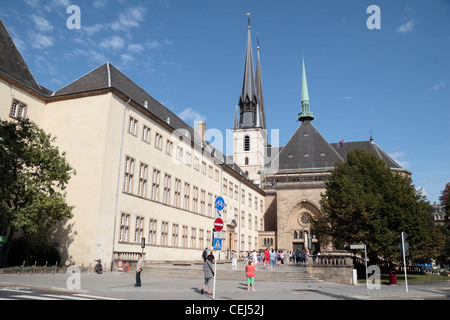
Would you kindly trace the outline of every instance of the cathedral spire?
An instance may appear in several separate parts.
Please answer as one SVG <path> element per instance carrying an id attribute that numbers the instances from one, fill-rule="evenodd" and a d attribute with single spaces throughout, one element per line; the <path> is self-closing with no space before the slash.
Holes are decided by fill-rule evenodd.
<path id="1" fill-rule="evenodd" d="M 298 120 L 301 121 L 310 120 L 314 120 L 314 115 L 310 110 L 310 105 L 308 88 L 307 84 L 306 71 L 304 59 L 303 57 L 302 76 L 302 94 L 301 92 L 302 98 L 301 96 L 302 111 L 299 115 Z"/>
<path id="2" fill-rule="evenodd" d="M 246 52 L 244 70 L 243 82 L 242 91 L 239 101 L 240 113 L 239 125 L 241 128 L 256 127 L 257 116 L 256 118 L 258 100 L 255 82 L 254 64 L 253 57 L 251 37 L 251 28 L 249 24 L 248 32 Z"/>
<path id="3" fill-rule="evenodd" d="M 260 59 L 260 48 L 259 37 L 257 37 L 257 41 L 258 45 L 257 50 L 257 58 L 256 79 L 256 89 L 259 105 L 259 111 L 260 127 L 263 129 L 267 129 L 267 127 L 265 113 L 264 99 L 263 95 L 262 80 L 261 68 Z"/>

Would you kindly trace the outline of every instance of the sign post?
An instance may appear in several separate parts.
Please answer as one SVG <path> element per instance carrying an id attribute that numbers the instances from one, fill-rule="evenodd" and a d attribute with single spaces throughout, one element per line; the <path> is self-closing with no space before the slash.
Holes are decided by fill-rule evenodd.
<path id="1" fill-rule="evenodd" d="M 225 206 L 225 202 L 223 198 L 221 197 L 217 197 L 215 201 L 216 213 L 216 219 L 214 222 L 214 228 L 216 232 L 214 232 L 214 235 L 213 250 L 221 252 L 222 248 L 222 232 L 224 225 L 224 223 L 222 219 L 222 215 L 221 211 L 223 210 Z M 217 273 L 217 262 L 216 264 L 217 259 L 214 259 L 214 269 L 215 273 L 214 277 L 213 294 L 213 300 L 215 300 L 215 293 Z"/>
<path id="2" fill-rule="evenodd" d="M 366 280 L 367 294 L 369 297 L 369 293 L 368 276 L 367 258 L 367 247 L 365 244 L 361 244 L 359 245 L 350 245 L 350 249 L 360 249 L 364 250 L 365 254 L 365 260 Z"/>
<path id="3" fill-rule="evenodd" d="M 404 240 L 406 239 L 408 235 L 404 232 L 401 232 L 401 248 L 403 257 L 404 269 L 405 281 L 406 289 L 406 293 L 408 293 L 407 273 L 406 266 L 406 254 L 407 248 L 404 247 L 407 246 L 409 247 L 409 244 Z"/>

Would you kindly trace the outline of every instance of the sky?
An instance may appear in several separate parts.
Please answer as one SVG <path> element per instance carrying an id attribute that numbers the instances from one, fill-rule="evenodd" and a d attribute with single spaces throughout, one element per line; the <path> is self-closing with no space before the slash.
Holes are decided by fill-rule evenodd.
<path id="1" fill-rule="evenodd" d="M 301 111 L 301 90 L 302 56 L 305 60 L 311 109 L 315 116 L 314 125 L 330 144 L 344 139 L 348 141 L 368 141 L 372 133 L 373 141 L 412 174 L 413 183 L 432 203 L 438 199 L 450 176 L 450 0 L 384 0 L 322 0 L 222 0 L 2 0 L 0 16 L 39 84 L 56 91 L 106 62 L 110 62 L 156 99 L 193 126 L 196 121 L 205 121 L 212 135 L 211 141 L 226 154 L 232 153 L 225 131 L 233 128 L 235 107 L 241 93 L 249 12 L 254 55 L 259 37 L 263 87 L 268 129 L 278 132 L 279 139 L 269 131 L 271 145 L 284 145 L 300 125 L 296 118 Z M 68 10 L 72 4 L 80 11 Z"/>

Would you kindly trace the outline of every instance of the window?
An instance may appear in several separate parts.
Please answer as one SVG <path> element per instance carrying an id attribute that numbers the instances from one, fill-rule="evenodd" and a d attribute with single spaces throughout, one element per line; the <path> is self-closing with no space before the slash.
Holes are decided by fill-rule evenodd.
<path id="1" fill-rule="evenodd" d="M 249 165 L 249 159 L 247 156 L 245 159 L 245 165 Z"/>
<path id="2" fill-rule="evenodd" d="M 208 193 L 208 207 L 207 212 L 208 216 L 212 217 L 212 206 L 213 206 L 212 204 L 213 200 L 212 200 L 213 198 L 212 193 Z"/>
<path id="3" fill-rule="evenodd" d="M 202 160 L 201 167 L 201 172 L 206 175 L 206 163 L 203 161 Z"/>
<path id="4" fill-rule="evenodd" d="M 125 213 L 122 213 L 121 215 L 120 226 L 119 238 L 119 242 L 128 242 L 129 232 L 129 225 L 130 215 Z"/>
<path id="5" fill-rule="evenodd" d="M 187 151 L 186 150 L 185 157 L 185 164 L 189 166 L 191 166 L 191 153 Z"/>
<path id="6" fill-rule="evenodd" d="M 187 226 L 183 226 L 182 229 L 182 240 L 181 247 L 183 248 L 187 248 L 188 242 L 187 244 L 188 238 L 188 228 Z"/>
<path id="7" fill-rule="evenodd" d="M 205 213 L 205 204 L 206 192 L 203 190 L 201 190 L 200 199 L 200 212 L 203 216 Z"/>
<path id="8" fill-rule="evenodd" d="M 162 222 L 161 227 L 161 240 L 160 245 L 163 246 L 167 246 L 168 244 L 168 222 Z"/>
<path id="9" fill-rule="evenodd" d="M 138 121 L 132 117 L 131 116 L 129 120 L 128 133 L 129 133 L 136 136 L 137 134 L 137 127 Z"/>
<path id="10" fill-rule="evenodd" d="M 227 179 L 223 178 L 223 194 L 226 195 L 227 195 L 228 182 Z"/>
<path id="11" fill-rule="evenodd" d="M 158 133 L 156 133 L 155 136 L 155 147 L 160 150 L 162 149 L 162 136 Z"/>
<path id="12" fill-rule="evenodd" d="M 171 176 L 167 174 L 165 174 L 164 179 L 164 184 L 163 199 L 163 203 L 168 205 L 169 203 L 170 205 L 170 199 L 171 181 Z"/>
<path id="13" fill-rule="evenodd" d="M 184 188 L 184 208 L 185 210 L 189 210 L 190 192 L 190 185 L 189 183 L 185 183 Z"/>
<path id="14" fill-rule="evenodd" d="M 134 170 L 134 163 L 136 161 L 132 158 L 127 156 L 126 158 L 125 167 L 125 171 L 124 182 L 123 191 L 127 193 L 131 193 L 132 191 L 133 178 Z"/>
<path id="15" fill-rule="evenodd" d="M 182 161 L 183 157 L 183 148 L 182 148 L 178 146 L 177 145 L 176 155 L 176 159 L 180 161 Z"/>
<path id="16" fill-rule="evenodd" d="M 142 140 L 148 143 L 150 143 L 150 137 L 151 129 L 145 125 L 143 127 Z"/>
<path id="17" fill-rule="evenodd" d="M 194 185 L 193 190 L 193 198 L 192 211 L 197 212 L 198 212 L 198 187 L 195 187 Z"/>
<path id="18" fill-rule="evenodd" d="M 244 141 L 244 151 L 250 151 L 250 138 L 249 136 L 245 136 Z"/>
<path id="19" fill-rule="evenodd" d="M 148 170 L 148 165 L 141 163 L 140 165 L 139 176 L 138 195 L 138 196 L 145 197 L 146 197 L 147 192 L 147 188 Z"/>
<path id="20" fill-rule="evenodd" d="M 239 192 L 238 185 L 235 185 L 235 189 L 234 187 L 235 192 L 234 199 L 237 200 L 238 200 L 238 196 Z"/>
<path id="21" fill-rule="evenodd" d="M 166 145 L 166 153 L 171 156 L 173 151 L 173 143 L 169 140 L 167 140 Z"/>
<path id="22" fill-rule="evenodd" d="M 196 237 L 197 229 L 195 228 L 191 228 L 191 242 L 190 247 L 192 248 L 196 248 Z"/>
<path id="23" fill-rule="evenodd" d="M 199 229 L 199 237 L 198 248 L 202 248 L 206 247 L 204 245 L 204 231 L 203 229 Z"/>
<path id="24" fill-rule="evenodd" d="M 150 219 L 149 226 L 149 232 L 148 241 L 149 245 L 156 245 L 156 235 L 157 221 L 154 219 Z"/>
<path id="25" fill-rule="evenodd" d="M 160 172 L 158 169 L 154 169 L 153 171 L 152 184 L 152 190 L 151 199 L 157 201 L 159 200 L 159 186 Z"/>
<path id="26" fill-rule="evenodd" d="M 24 104 L 16 100 L 13 100 L 11 108 L 10 117 L 14 119 L 24 119 L 26 114 L 27 106 Z"/>
<path id="27" fill-rule="evenodd" d="M 134 242 L 137 244 L 141 244 L 143 236 L 144 222 L 144 218 L 142 217 L 136 217 L 135 231 Z"/>
<path id="28" fill-rule="evenodd" d="M 195 156 L 194 157 L 194 169 L 199 170 L 199 158 Z"/>
<path id="29" fill-rule="evenodd" d="M 174 192 L 174 206 L 178 208 L 180 208 L 181 202 L 181 180 L 175 178 Z"/>
<path id="30" fill-rule="evenodd" d="M 172 231 L 172 246 L 174 247 L 178 247 L 178 241 L 179 225 L 177 224 L 173 224 Z"/>

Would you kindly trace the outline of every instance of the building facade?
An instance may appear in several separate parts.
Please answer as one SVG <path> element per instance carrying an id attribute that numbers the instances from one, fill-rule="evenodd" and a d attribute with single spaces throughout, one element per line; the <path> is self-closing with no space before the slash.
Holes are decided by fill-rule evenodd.
<path id="1" fill-rule="evenodd" d="M 88 265 L 98 258 L 112 266 L 119 260 L 136 260 L 137 254 L 143 252 L 146 262 L 163 262 L 181 260 L 199 260 L 204 249 L 212 250 L 213 226 L 216 216 L 215 199 L 221 195 L 225 200 L 223 242 L 220 258 L 225 258 L 230 250 L 241 252 L 270 247 L 285 251 L 294 251 L 307 248 L 314 252 L 323 249 L 310 230 L 310 218 L 322 214 L 319 201 L 325 189 L 325 178 L 331 174 L 336 162 L 344 160 L 347 153 L 356 148 L 366 149 L 385 161 L 394 170 L 407 173 L 372 141 L 350 142 L 340 145 L 327 142 L 313 125 L 314 115 L 311 111 L 304 62 L 302 78 L 302 111 L 297 118 L 302 124 L 283 147 L 273 147 L 268 143 L 259 46 L 255 73 L 250 26 L 248 31 L 242 91 L 235 109 L 235 119 L 233 129 L 233 156 L 225 156 L 205 141 L 206 123 L 197 123 L 195 128 L 187 124 L 112 65 L 105 63 L 55 92 L 47 89 L 37 83 L 5 27 L 0 20 L 0 118 L 13 121 L 22 118 L 29 118 L 54 137 L 60 150 L 66 152 L 68 162 L 78 173 L 70 180 L 67 190 L 67 203 L 74 207 L 74 218 L 57 227 L 54 235 L 60 244 L 64 261 Z"/>
<path id="2" fill-rule="evenodd" d="M 263 227 L 265 192 L 244 176 L 242 169 L 203 140 L 206 127 L 202 122 L 195 128 L 188 125 L 108 62 L 57 91 L 53 92 L 37 84 L 5 27 L 0 21 L 0 118 L 12 121 L 27 117 L 53 136 L 59 149 L 66 152 L 68 162 L 78 173 L 70 180 L 67 190 L 67 202 L 74 207 L 74 218 L 55 229 L 55 239 L 60 243 L 64 261 L 88 265 L 99 258 L 108 264 L 120 259 L 132 260 L 142 251 L 147 262 L 159 262 L 179 260 L 199 260 L 205 247 L 212 251 L 213 226 L 216 217 L 215 198 L 221 195 L 225 200 L 222 257 L 230 250 L 247 251 L 257 249 L 258 233 Z"/>

